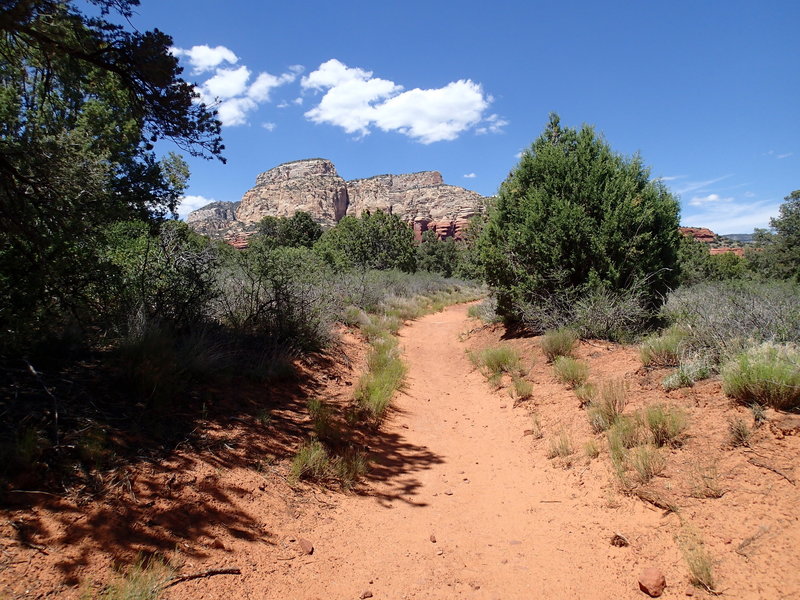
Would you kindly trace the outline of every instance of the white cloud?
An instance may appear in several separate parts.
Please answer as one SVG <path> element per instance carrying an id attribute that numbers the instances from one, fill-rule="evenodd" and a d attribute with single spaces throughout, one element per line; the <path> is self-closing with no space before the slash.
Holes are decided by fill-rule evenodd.
<path id="1" fill-rule="evenodd" d="M 521 150 L 514 155 L 517 160 L 521 159 L 524 154 L 524 151 Z"/>
<path id="2" fill-rule="evenodd" d="M 270 132 L 274 131 L 277 126 L 277 124 L 273 122 L 265 122 L 260 125 L 264 128 L 264 129 Z"/>
<path id="3" fill-rule="evenodd" d="M 722 197 L 717 194 L 712 193 L 705 196 L 697 196 L 693 197 L 689 203 L 690 206 L 700 206 L 704 205 L 711 204 L 727 203 L 733 201 L 733 197 Z"/>
<path id="4" fill-rule="evenodd" d="M 347 133 L 365 136 L 375 127 L 384 131 L 396 131 L 424 144 L 455 139 L 464 131 L 479 124 L 491 101 L 490 97 L 485 95 L 480 85 L 467 79 L 452 82 L 441 88 L 404 90 L 403 86 L 391 81 L 374 77 L 372 72 L 359 68 L 352 68 L 335 59 L 330 59 L 303 78 L 301 82 L 302 89 L 323 93 L 319 104 L 304 114 L 308 119 L 318 124 L 325 123 L 342 127 Z M 485 128 L 498 130 L 507 123 L 497 115 L 491 115 L 486 120 Z"/>
<path id="5" fill-rule="evenodd" d="M 761 200 L 763 201 L 741 203 L 731 202 L 719 204 L 704 205 L 700 211 L 686 211 L 681 220 L 683 225 L 707 227 L 719 234 L 740 233 L 750 233 L 755 227 L 768 228 L 770 218 L 778 216 L 780 203 L 772 200 Z"/>
<path id="6" fill-rule="evenodd" d="M 257 103 L 252 99 L 245 97 L 231 98 L 222 102 L 216 107 L 218 112 L 218 117 L 225 126 L 233 126 L 244 125 L 248 123 L 247 114 L 257 108 Z"/>
<path id="7" fill-rule="evenodd" d="M 775 155 L 777 159 L 784 159 L 789 157 L 793 155 L 792 151 L 788 153 L 780 154 Z"/>
<path id="8" fill-rule="evenodd" d="M 728 174 L 723 176 L 708 180 L 682 183 L 679 187 L 671 191 L 680 195 L 694 192 L 699 192 L 706 191 L 709 186 L 724 180 L 732 176 L 732 174 Z"/>
<path id="9" fill-rule="evenodd" d="M 675 176 L 663 176 L 657 177 L 653 180 L 657 181 L 666 182 L 677 180 L 680 179 L 687 177 L 684 175 L 679 175 Z"/>
<path id="10" fill-rule="evenodd" d="M 301 97 L 296 97 L 292 102 L 293 104 L 298 105 L 298 106 L 303 104 L 304 99 Z"/>
<path id="11" fill-rule="evenodd" d="M 258 102 L 262 102 L 269 101 L 270 94 L 273 89 L 292 82 L 296 79 L 297 73 L 285 73 L 279 76 L 272 75 L 266 72 L 261 72 L 256 79 L 249 87 L 247 93 L 248 97 Z"/>
<path id="12" fill-rule="evenodd" d="M 476 134 L 481 135 L 489 133 L 501 133 L 504 127 L 509 124 L 509 121 L 502 118 L 496 114 L 490 114 L 484 121 L 482 126 L 476 129 Z"/>
<path id="13" fill-rule="evenodd" d="M 180 57 L 186 57 L 193 68 L 193 73 L 198 74 L 212 70 L 224 62 L 234 64 L 238 62 L 238 57 L 230 50 L 223 46 L 217 46 L 213 48 L 206 45 L 197 45 L 187 50 L 175 47 L 170 48 L 170 52 L 175 56 Z"/>
<path id="14" fill-rule="evenodd" d="M 473 172 L 466 174 L 463 175 L 464 178 L 473 179 L 471 178 L 475 178 L 478 176 Z"/>
<path id="15" fill-rule="evenodd" d="M 246 91 L 248 80 L 251 74 L 250 70 L 246 66 L 242 66 L 237 69 L 217 69 L 215 75 L 209 79 L 200 86 L 201 95 L 211 103 L 214 98 L 226 99 L 241 95 Z"/>
<path id="16" fill-rule="evenodd" d="M 216 201 L 216 200 L 199 195 L 187 195 L 182 197 L 177 210 L 180 218 L 185 219 L 188 214 L 193 211 Z"/>

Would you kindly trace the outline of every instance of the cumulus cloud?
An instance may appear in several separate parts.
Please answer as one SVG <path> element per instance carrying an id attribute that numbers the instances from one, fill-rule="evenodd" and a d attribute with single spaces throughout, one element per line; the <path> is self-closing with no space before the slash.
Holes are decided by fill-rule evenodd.
<path id="1" fill-rule="evenodd" d="M 491 102 L 491 97 L 485 95 L 480 85 L 468 79 L 452 82 L 441 88 L 405 90 L 403 86 L 389 80 L 374 77 L 371 71 L 348 66 L 336 59 L 331 59 L 320 65 L 317 69 L 301 79 L 301 87 L 305 90 L 322 94 L 319 104 L 306 112 L 305 116 L 314 123 L 340 126 L 346 133 L 367 136 L 373 128 L 400 133 L 424 144 L 455 139 L 463 132 L 481 123 L 485 111 Z M 498 130 L 508 123 L 496 115 L 492 115 L 485 119 L 487 129 L 493 127 Z"/>
<path id="2" fill-rule="evenodd" d="M 701 206 L 709 204 L 716 204 L 725 203 L 733 201 L 733 197 L 721 197 L 720 195 L 712 193 L 705 196 L 696 196 L 692 198 L 689 202 L 689 206 Z"/>
<path id="3" fill-rule="evenodd" d="M 465 174 L 462 177 L 470 179 L 475 178 L 478 176 L 473 172 Z"/>
<path id="4" fill-rule="evenodd" d="M 212 48 L 207 45 L 198 45 L 188 49 L 183 49 L 175 47 L 170 48 L 170 52 L 175 56 L 179 57 L 186 57 L 192 68 L 193 74 L 200 74 L 204 72 L 212 70 L 224 62 L 234 64 L 238 62 L 238 57 L 230 50 L 223 46 L 217 46 Z"/>
<path id="5" fill-rule="evenodd" d="M 216 201 L 216 200 L 199 195 L 186 195 L 181 198 L 179 204 L 177 211 L 180 219 L 185 219 L 188 214 L 193 211 Z"/>
<path id="6" fill-rule="evenodd" d="M 180 58 L 185 58 L 193 68 L 193 73 L 198 74 L 213 71 L 212 75 L 195 87 L 202 102 L 217 109 L 219 119 L 226 126 L 247 125 L 249 114 L 256 110 L 259 105 L 269 101 L 273 90 L 296 80 L 304 69 L 301 65 L 291 65 L 284 74 L 276 75 L 262 71 L 252 78 L 253 73 L 245 64 L 234 68 L 223 65 L 238 63 L 239 59 L 233 52 L 224 47 L 195 46 L 190 49 L 172 48 L 171 52 Z"/>
<path id="7" fill-rule="evenodd" d="M 476 134 L 481 135 L 492 133 L 501 133 L 504 127 L 510 123 L 496 114 L 491 114 L 484 120 L 483 125 L 476 129 Z"/>
<path id="8" fill-rule="evenodd" d="M 272 122 L 265 122 L 260 125 L 264 128 L 264 129 L 270 132 L 274 131 L 277 126 L 276 123 Z"/>

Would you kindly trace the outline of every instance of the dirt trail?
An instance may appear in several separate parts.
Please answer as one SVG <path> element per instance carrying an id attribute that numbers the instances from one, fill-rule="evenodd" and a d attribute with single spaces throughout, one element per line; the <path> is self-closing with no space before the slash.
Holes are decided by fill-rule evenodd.
<path id="1" fill-rule="evenodd" d="M 492 392 L 481 375 L 473 370 L 458 335 L 465 329 L 467 307 L 456 306 L 418 320 L 399 333 L 409 369 L 407 389 L 396 400 L 397 411 L 385 426 L 386 448 L 372 448 L 376 460 L 369 494 L 343 499 L 322 523 L 309 524 L 313 529 L 298 533 L 314 542 L 315 554 L 295 560 L 289 576 L 247 577 L 246 581 L 219 583 L 220 588 L 230 586 L 231 597 L 358 598 L 368 589 L 376 598 L 472 598 L 479 599 L 550 598 L 623 598 L 640 596 L 629 569 L 624 580 L 619 577 L 622 566 L 613 564 L 616 548 L 609 546 L 609 531 L 598 512 L 593 514 L 574 487 L 558 483 L 537 469 L 530 451 L 531 438 L 521 436 L 525 428 L 524 411 L 513 409 L 511 399 Z M 255 565 L 258 572 L 270 565 Z"/>

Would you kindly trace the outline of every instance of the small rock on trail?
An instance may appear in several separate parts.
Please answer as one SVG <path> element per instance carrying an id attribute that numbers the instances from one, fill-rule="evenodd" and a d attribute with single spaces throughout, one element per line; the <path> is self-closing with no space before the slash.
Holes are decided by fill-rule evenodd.
<path id="1" fill-rule="evenodd" d="M 652 597 L 660 597 L 662 594 L 666 586 L 665 576 L 661 570 L 655 567 L 648 567 L 639 575 L 639 586 L 641 591 Z"/>

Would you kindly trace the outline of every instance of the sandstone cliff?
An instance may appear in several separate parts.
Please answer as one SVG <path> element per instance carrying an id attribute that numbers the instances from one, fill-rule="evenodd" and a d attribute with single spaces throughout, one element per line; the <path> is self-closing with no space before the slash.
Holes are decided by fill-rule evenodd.
<path id="1" fill-rule="evenodd" d="M 396 175 L 382 175 L 347 182 L 340 177 L 332 163 L 324 159 L 309 159 L 282 164 L 259 175 L 253 188 L 248 191 L 238 203 L 214 203 L 188 214 L 187 223 L 196 230 L 212 237 L 237 238 L 254 229 L 255 224 L 265 216 L 288 217 L 300 210 L 309 213 L 315 221 L 326 227 L 333 226 L 346 215 L 360 216 L 364 211 L 381 210 L 395 214 L 413 226 L 418 238 L 424 231 L 433 230 L 441 237 L 460 236 L 469 219 L 483 210 L 484 198 L 475 192 L 459 187 L 444 184 L 441 174 L 435 171 Z"/>

